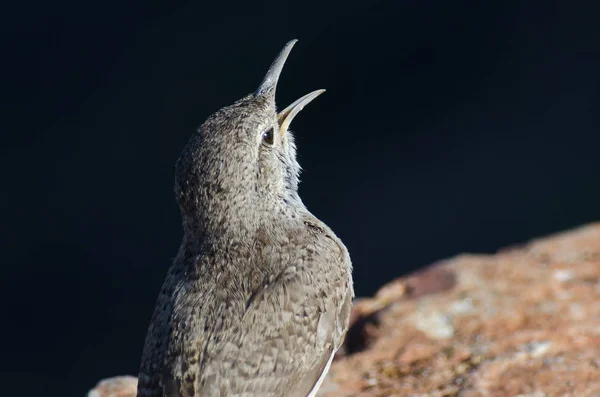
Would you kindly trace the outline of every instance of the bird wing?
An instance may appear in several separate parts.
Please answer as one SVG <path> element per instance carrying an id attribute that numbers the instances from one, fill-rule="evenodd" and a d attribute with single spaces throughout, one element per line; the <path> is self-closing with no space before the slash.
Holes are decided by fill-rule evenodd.
<path id="1" fill-rule="evenodd" d="M 346 272 L 322 271 L 323 267 L 303 268 L 299 266 L 289 267 L 253 295 L 241 320 L 239 331 L 235 338 L 224 342 L 218 356 L 207 359 L 202 367 L 200 396 L 289 397 L 307 397 L 318 387 L 331 360 L 333 355 L 340 345 L 347 327 L 352 296 L 352 291 Z M 343 270 L 343 266 L 331 264 L 332 266 Z"/>
<path id="2" fill-rule="evenodd" d="M 345 328 L 333 332 L 332 339 L 333 345 L 328 355 L 323 355 L 318 366 L 315 366 L 313 370 L 307 373 L 300 385 L 297 387 L 299 396 L 315 397 L 317 392 L 325 378 L 337 350 L 340 346 L 342 344 L 347 325 Z M 336 320 L 337 324 L 347 324 L 351 309 L 352 293 L 348 291 L 343 304 L 338 313 Z M 309 393 L 305 392 L 309 389 Z"/>
<path id="3" fill-rule="evenodd" d="M 137 397 L 163 397 L 164 381 L 163 374 L 164 370 L 163 366 L 163 362 L 169 338 L 169 322 L 173 308 L 173 302 L 171 298 L 172 291 L 175 284 L 172 281 L 174 277 L 174 269 L 173 267 L 168 270 L 167 276 L 160 293 L 157 302 L 150 324 L 146 338 L 143 351 L 138 380 Z M 180 396 L 172 395 L 176 397 Z"/>

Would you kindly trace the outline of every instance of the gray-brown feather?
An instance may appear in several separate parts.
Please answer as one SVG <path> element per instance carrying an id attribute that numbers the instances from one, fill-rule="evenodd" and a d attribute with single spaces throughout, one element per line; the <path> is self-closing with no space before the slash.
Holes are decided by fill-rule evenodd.
<path id="1" fill-rule="evenodd" d="M 202 265 L 189 268 L 184 264 L 174 264 L 159 300 L 148 337 L 150 342 L 144 347 L 157 355 L 141 365 L 139 397 L 179 396 L 184 397 L 215 396 L 291 396 L 306 397 L 318 379 L 330 356 L 340 345 L 347 327 L 352 289 L 349 283 L 349 258 L 345 249 L 325 227 L 314 227 L 314 219 L 308 227 L 303 221 L 298 226 L 303 230 L 289 230 L 286 246 L 263 240 L 254 246 L 255 252 L 244 255 L 248 262 L 234 269 L 244 269 L 231 273 L 217 273 L 210 256 L 198 258 Z M 257 266 L 253 261 L 261 261 L 269 266 Z M 261 274 L 256 268 L 271 269 Z M 163 362 L 163 367 L 157 366 L 155 362 Z"/>

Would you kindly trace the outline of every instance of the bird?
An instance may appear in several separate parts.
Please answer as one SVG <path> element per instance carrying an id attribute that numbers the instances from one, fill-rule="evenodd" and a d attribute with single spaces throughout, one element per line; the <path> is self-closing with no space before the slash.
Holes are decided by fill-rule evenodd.
<path id="1" fill-rule="evenodd" d="M 182 242 L 163 283 L 147 333 L 141 360 L 137 397 L 311 397 L 315 396 L 347 331 L 354 293 L 351 260 L 347 248 L 328 226 L 307 209 L 298 193 L 300 166 L 296 157 L 296 145 L 289 125 L 302 108 L 325 91 L 317 90 L 303 96 L 281 111 L 276 109 L 275 92 L 284 64 L 297 39 L 286 44 L 271 65 L 258 88 L 252 93 L 210 115 L 188 141 L 175 165 L 175 193 L 184 226 Z"/>

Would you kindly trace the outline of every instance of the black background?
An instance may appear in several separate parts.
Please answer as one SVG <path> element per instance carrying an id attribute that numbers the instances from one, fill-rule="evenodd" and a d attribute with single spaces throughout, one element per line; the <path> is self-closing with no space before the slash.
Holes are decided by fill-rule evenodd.
<path id="1" fill-rule="evenodd" d="M 435 261 L 462 252 L 485 252 L 600 219 L 599 146 L 600 31 L 595 9 L 566 2 L 364 1 L 224 2 L 205 6 L 199 2 L 33 2 L 0 11 L 2 31 L 2 137 L 0 159 L 2 174 L 0 243 L 2 274 L 2 395 L 81 396 L 101 378 L 121 374 L 136 374 L 146 329 L 160 285 L 181 238 L 179 214 L 172 191 L 174 163 L 190 134 L 210 113 L 254 90 L 285 41 L 299 38 L 281 78 L 278 93 L 280 108 L 315 88 L 329 90 L 293 121 L 304 171 L 301 194 L 308 207 L 333 228 L 349 248 L 354 262 L 357 295 L 370 295 L 384 282 Z"/>

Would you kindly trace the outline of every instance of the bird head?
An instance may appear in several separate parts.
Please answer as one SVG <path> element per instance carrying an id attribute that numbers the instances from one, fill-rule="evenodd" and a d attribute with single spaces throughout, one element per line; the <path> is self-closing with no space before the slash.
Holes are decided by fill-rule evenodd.
<path id="1" fill-rule="evenodd" d="M 296 159 L 296 151 L 293 135 L 289 129 L 290 123 L 303 107 L 325 91 L 316 90 L 300 98 L 279 112 L 275 100 L 277 84 L 285 62 L 296 40 L 292 40 L 286 44 L 273 62 L 258 88 L 252 93 L 210 115 L 189 141 L 176 164 L 175 191 L 183 216 L 202 217 L 200 221 L 206 224 L 224 225 L 234 223 L 233 227 L 242 227 L 250 223 L 256 224 L 273 212 L 282 211 L 285 207 L 303 206 L 297 192 L 300 167 Z"/>

